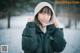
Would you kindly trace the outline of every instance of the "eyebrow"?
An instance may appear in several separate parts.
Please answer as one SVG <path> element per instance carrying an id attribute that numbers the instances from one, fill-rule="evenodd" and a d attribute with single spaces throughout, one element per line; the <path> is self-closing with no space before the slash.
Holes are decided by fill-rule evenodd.
<path id="1" fill-rule="evenodd" d="M 49 7 L 45 7 L 41 9 L 40 12 L 41 13 L 45 12 L 46 13 L 51 14 L 52 12 L 50 8 Z"/>

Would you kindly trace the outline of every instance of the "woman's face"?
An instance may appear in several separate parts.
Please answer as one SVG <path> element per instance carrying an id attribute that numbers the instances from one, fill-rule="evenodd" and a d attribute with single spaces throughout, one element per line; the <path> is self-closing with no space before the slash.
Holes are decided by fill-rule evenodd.
<path id="1" fill-rule="evenodd" d="M 38 19 L 41 23 L 41 24 L 45 23 L 46 25 L 48 23 L 51 17 L 51 15 L 44 12 L 43 13 L 39 13 L 38 15 Z"/>
<path id="2" fill-rule="evenodd" d="M 44 7 L 38 14 L 38 20 L 39 20 L 41 24 L 47 24 L 50 20 L 52 11 L 47 7 Z"/>

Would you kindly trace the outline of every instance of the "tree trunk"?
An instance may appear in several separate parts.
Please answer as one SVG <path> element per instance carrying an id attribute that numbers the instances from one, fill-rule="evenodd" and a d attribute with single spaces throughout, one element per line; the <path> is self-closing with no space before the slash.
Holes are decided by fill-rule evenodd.
<path id="1" fill-rule="evenodd" d="M 12 27 L 10 25 L 10 24 L 11 12 L 9 9 L 8 14 L 8 28 Z"/>

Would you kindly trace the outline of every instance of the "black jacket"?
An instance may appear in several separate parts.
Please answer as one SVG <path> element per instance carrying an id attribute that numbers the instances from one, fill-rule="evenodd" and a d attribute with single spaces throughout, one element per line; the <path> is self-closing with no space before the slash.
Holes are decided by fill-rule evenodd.
<path id="1" fill-rule="evenodd" d="M 42 32 L 38 25 L 35 24 L 35 22 L 28 22 L 28 23 L 25 28 L 22 35 L 22 49 L 24 52 L 25 53 L 48 53 L 61 52 L 64 50 L 66 43 L 65 39 L 64 38 L 63 29 L 57 28 L 52 24 L 53 25 L 48 25 L 47 28 L 47 32 L 45 33 Z"/>

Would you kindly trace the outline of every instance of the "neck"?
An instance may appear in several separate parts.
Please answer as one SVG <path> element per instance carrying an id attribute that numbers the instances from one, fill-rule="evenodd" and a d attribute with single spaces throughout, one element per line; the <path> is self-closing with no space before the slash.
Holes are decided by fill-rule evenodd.
<path id="1" fill-rule="evenodd" d="M 40 26 L 42 25 L 39 26 L 41 30 L 45 33 L 46 33 L 46 27 L 48 26 Z"/>

